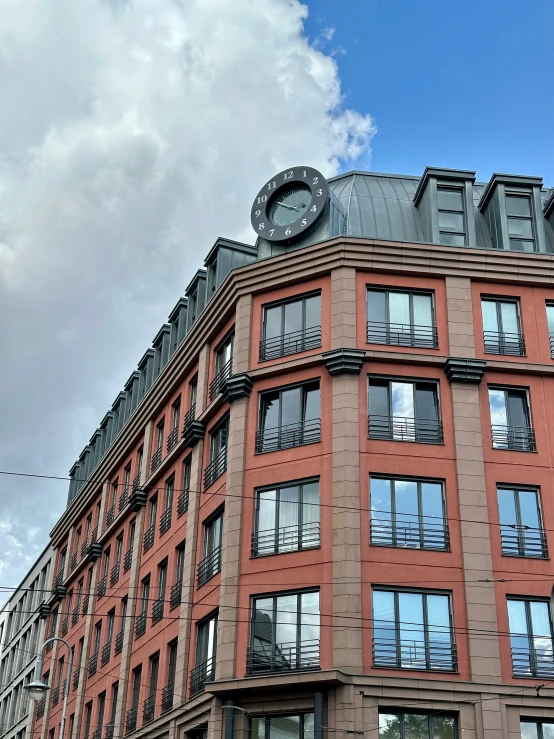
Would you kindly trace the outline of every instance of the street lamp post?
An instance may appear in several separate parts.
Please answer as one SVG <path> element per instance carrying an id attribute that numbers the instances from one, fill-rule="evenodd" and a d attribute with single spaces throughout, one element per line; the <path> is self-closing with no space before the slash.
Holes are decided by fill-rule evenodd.
<path id="1" fill-rule="evenodd" d="M 50 688 L 44 683 L 42 679 L 43 657 L 46 646 L 54 641 L 58 641 L 64 644 L 67 648 L 69 656 L 68 665 L 68 672 L 64 692 L 62 712 L 59 739 L 63 739 L 65 726 L 67 702 L 68 697 L 73 666 L 73 654 L 70 644 L 65 640 L 59 637 L 51 637 L 42 644 L 35 672 L 35 679 L 24 688 L 28 693 L 30 699 L 34 701 L 41 700 L 47 693 Z"/>

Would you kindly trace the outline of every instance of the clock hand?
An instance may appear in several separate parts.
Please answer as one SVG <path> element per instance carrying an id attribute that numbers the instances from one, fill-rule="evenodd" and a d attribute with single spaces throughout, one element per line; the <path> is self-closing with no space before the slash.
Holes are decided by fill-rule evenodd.
<path id="1" fill-rule="evenodd" d="M 277 202 L 277 205 L 283 207 L 287 208 L 292 210 L 299 211 L 299 208 L 281 202 Z"/>

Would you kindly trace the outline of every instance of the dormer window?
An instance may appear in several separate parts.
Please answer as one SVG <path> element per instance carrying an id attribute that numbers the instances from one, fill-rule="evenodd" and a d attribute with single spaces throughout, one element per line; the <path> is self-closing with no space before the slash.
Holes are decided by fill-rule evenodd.
<path id="1" fill-rule="evenodd" d="M 506 209 L 508 224 L 508 229 L 510 250 L 516 251 L 529 252 L 535 251 L 535 239 L 534 234 L 532 209 L 530 196 L 523 194 L 510 194 L 506 193 Z"/>
<path id="2" fill-rule="evenodd" d="M 217 271 L 217 257 L 208 265 L 207 276 L 207 285 L 208 299 L 215 293 L 217 285 L 217 279 L 216 281 Z"/>
<path id="3" fill-rule="evenodd" d="M 196 291 L 189 296 L 189 304 L 188 302 L 189 307 L 191 324 L 196 320 L 197 316 L 197 301 L 198 295 Z"/>
<path id="4" fill-rule="evenodd" d="M 464 246 L 466 243 L 466 235 L 463 198 L 463 190 L 459 188 L 440 186 L 437 187 L 438 212 L 440 243 L 452 246 Z"/>

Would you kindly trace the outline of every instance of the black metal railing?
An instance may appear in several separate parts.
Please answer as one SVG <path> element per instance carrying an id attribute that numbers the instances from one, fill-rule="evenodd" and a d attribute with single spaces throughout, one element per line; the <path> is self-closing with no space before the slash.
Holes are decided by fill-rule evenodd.
<path id="1" fill-rule="evenodd" d="M 155 532 L 155 526 L 153 525 L 148 528 L 144 534 L 143 539 L 143 551 L 145 552 L 149 550 L 153 546 L 154 542 Z"/>
<path id="2" fill-rule="evenodd" d="M 147 615 L 146 611 L 141 612 L 136 618 L 135 625 L 135 639 L 145 634 L 146 629 Z"/>
<path id="3" fill-rule="evenodd" d="M 89 546 L 89 542 L 87 537 L 83 542 L 81 546 L 81 558 L 83 558 L 87 555 Z"/>
<path id="4" fill-rule="evenodd" d="M 554 335 L 550 335 L 550 342 L 551 358 L 553 358 L 554 360 Z"/>
<path id="5" fill-rule="evenodd" d="M 91 544 L 93 544 L 97 542 L 98 538 L 98 526 L 96 526 L 93 530 L 91 536 Z"/>
<path id="6" fill-rule="evenodd" d="M 510 426 L 494 424 L 491 426 L 493 448 L 520 451 L 536 451 L 535 433 L 533 427 L 527 426 Z"/>
<path id="7" fill-rule="evenodd" d="M 97 588 L 97 592 L 98 598 L 100 598 L 104 597 L 106 593 L 107 581 L 107 575 L 103 575 L 105 576 L 99 581 Z"/>
<path id="8" fill-rule="evenodd" d="M 60 689 L 61 688 L 57 687 L 52 690 L 52 705 L 56 705 L 59 701 L 60 693 Z"/>
<path id="9" fill-rule="evenodd" d="M 227 466 L 227 450 L 225 447 L 206 467 L 204 473 L 204 488 L 206 489 L 212 485 L 226 470 Z"/>
<path id="10" fill-rule="evenodd" d="M 141 473 L 140 470 L 133 480 L 132 485 L 132 491 L 135 492 L 140 486 L 140 481 Z"/>
<path id="11" fill-rule="evenodd" d="M 143 709 L 142 718 L 144 723 L 154 720 L 155 700 L 155 695 L 151 695 L 146 698 L 143 703 Z"/>
<path id="12" fill-rule="evenodd" d="M 457 661 L 456 644 L 449 642 L 431 638 L 427 641 L 414 640 L 401 638 L 396 639 L 376 636 L 373 640 L 373 661 L 375 667 L 386 667 L 432 671 L 445 671 L 452 672 L 457 670 Z M 405 625 L 407 629 L 414 628 L 410 625 Z"/>
<path id="13" fill-rule="evenodd" d="M 298 671 L 319 669 L 320 663 L 320 640 L 305 640 L 305 641 L 276 644 L 272 644 L 268 642 L 261 642 L 249 647 L 247 651 L 247 669 L 249 673 Z"/>
<path id="14" fill-rule="evenodd" d="M 259 344 L 259 361 L 265 361 L 298 353 L 320 347 L 322 342 L 321 337 L 321 326 L 316 326 L 261 340 Z"/>
<path id="15" fill-rule="evenodd" d="M 102 731 L 102 727 L 98 727 L 92 734 L 91 739 L 101 739 Z"/>
<path id="16" fill-rule="evenodd" d="M 151 464 L 151 472 L 155 471 L 160 464 L 161 464 L 162 458 L 162 447 L 159 447 L 155 452 L 152 457 Z"/>
<path id="17" fill-rule="evenodd" d="M 72 686 L 72 690 L 76 690 L 79 684 L 80 674 L 81 669 L 82 668 L 78 667 L 73 671 Z"/>
<path id="18" fill-rule="evenodd" d="M 89 659 L 88 668 L 88 675 L 91 676 L 95 674 L 97 670 L 98 657 L 98 653 L 94 653 Z"/>
<path id="19" fill-rule="evenodd" d="M 199 562 L 197 570 L 197 585 L 200 586 L 206 582 L 221 570 L 222 550 L 221 544 L 207 556 L 203 560 Z"/>
<path id="20" fill-rule="evenodd" d="M 539 677 L 554 678 L 554 654 L 552 648 L 552 641 L 550 637 L 544 637 L 545 643 L 549 645 L 547 649 L 534 646 L 524 647 L 519 648 L 513 647 L 511 648 L 513 676 L 532 677 Z M 540 637 L 534 637 L 535 641 L 539 641 Z"/>
<path id="21" fill-rule="evenodd" d="M 436 326 L 426 326 L 407 324 L 372 321 L 367 321 L 367 343 L 382 344 L 405 347 L 424 348 L 436 349 L 438 346 L 438 335 Z"/>
<path id="22" fill-rule="evenodd" d="M 182 594 L 182 582 L 178 581 L 171 587 L 170 594 L 170 609 L 172 609 L 181 604 L 181 600 Z"/>
<path id="23" fill-rule="evenodd" d="M 171 526 L 172 514 L 172 508 L 167 508 L 161 515 L 159 525 L 160 535 L 162 535 L 169 530 Z"/>
<path id="24" fill-rule="evenodd" d="M 37 718 L 40 718 L 44 716 L 46 703 L 46 697 L 43 698 L 37 702 L 36 715 Z"/>
<path id="25" fill-rule="evenodd" d="M 182 515 L 188 511 L 189 503 L 189 489 L 185 490 L 179 495 L 177 503 L 177 515 L 178 517 Z"/>
<path id="26" fill-rule="evenodd" d="M 526 352 L 525 342 L 523 333 L 519 332 L 510 333 L 490 331 L 483 331 L 484 343 L 484 349 L 485 353 L 493 354 L 517 356 L 524 356 Z"/>
<path id="27" fill-rule="evenodd" d="M 192 696 L 200 692 L 204 689 L 206 683 L 215 680 L 215 666 L 216 664 L 215 657 L 213 657 L 204 662 L 199 664 L 192 669 L 190 673 L 190 681 L 189 685 L 190 691 L 190 695 Z"/>
<path id="28" fill-rule="evenodd" d="M 372 518 L 370 525 L 371 545 L 376 546 L 385 546 L 403 548 L 413 548 L 448 551 L 450 549 L 449 530 L 446 521 L 439 522 L 437 518 L 422 516 L 415 514 L 396 514 L 396 520 L 381 518 Z"/>
<path id="29" fill-rule="evenodd" d="M 61 635 L 64 636 L 68 633 L 69 627 L 69 616 L 67 616 L 62 620 L 61 625 Z"/>
<path id="30" fill-rule="evenodd" d="M 546 534 L 542 528 L 535 528 L 524 525 L 511 524 L 513 525 L 501 525 L 501 538 L 502 554 L 509 556 L 514 556 L 540 558 L 546 558 L 548 555 Z"/>
<path id="31" fill-rule="evenodd" d="M 138 711 L 137 707 L 132 707 L 127 711 L 125 725 L 127 733 L 129 733 L 135 730 L 137 725 L 137 715 Z"/>
<path id="32" fill-rule="evenodd" d="M 169 454 L 177 444 L 179 432 L 178 427 L 175 427 L 168 436 L 166 444 L 167 453 Z"/>
<path id="33" fill-rule="evenodd" d="M 50 641 L 45 645 L 44 651 L 46 653 L 48 653 L 53 650 L 54 643 Z M 47 637 L 48 640 L 53 638 L 55 635 L 54 631 L 53 633 L 52 631 Z"/>
<path id="34" fill-rule="evenodd" d="M 116 655 L 120 653 L 121 652 L 123 648 L 124 635 L 124 631 L 123 629 L 116 635 L 115 640 L 115 647 L 114 652 Z"/>
<path id="35" fill-rule="evenodd" d="M 192 405 L 187 412 L 184 417 L 183 422 L 183 428 L 182 433 L 183 435 L 187 432 L 190 425 L 195 419 L 195 405 Z"/>
<path id="36" fill-rule="evenodd" d="M 111 507 L 107 512 L 106 517 L 106 527 L 108 527 L 114 522 L 115 518 L 116 507 L 114 503 Z"/>
<path id="37" fill-rule="evenodd" d="M 129 549 L 126 553 L 124 557 L 123 567 L 123 571 L 126 572 L 130 570 L 132 562 L 132 549 Z"/>
<path id="38" fill-rule="evenodd" d="M 114 733 L 114 721 L 109 721 L 105 726 L 105 739 L 113 739 Z"/>
<path id="39" fill-rule="evenodd" d="M 288 424 L 273 428 L 268 428 L 256 431 L 256 453 L 263 453 L 286 449 L 314 443 L 320 442 L 321 438 L 321 419 L 314 419 L 292 424 Z"/>
<path id="40" fill-rule="evenodd" d="M 162 690 L 161 705 L 161 709 L 162 713 L 166 712 L 173 707 L 174 691 L 174 683 L 172 682 L 165 686 Z"/>
<path id="41" fill-rule="evenodd" d="M 156 623 L 160 621 L 163 617 L 164 607 L 164 601 L 163 597 L 154 601 L 152 605 L 152 623 Z"/>
<path id="42" fill-rule="evenodd" d="M 70 570 L 72 571 L 76 569 L 78 562 L 78 555 L 77 551 L 71 556 L 70 563 Z"/>
<path id="43" fill-rule="evenodd" d="M 313 548 L 320 547 L 320 526 L 319 522 L 310 522 L 300 525 L 298 524 L 280 528 L 262 531 L 255 531 L 252 535 L 252 544 L 251 551 L 253 557 Z"/>
<path id="44" fill-rule="evenodd" d="M 231 358 L 217 373 L 211 383 L 210 382 L 209 393 L 210 401 L 213 401 L 225 388 L 227 379 L 231 376 L 232 372 L 233 358 Z"/>
<path id="45" fill-rule="evenodd" d="M 89 606 L 90 597 L 88 594 L 84 596 L 83 600 L 82 615 L 86 616 L 88 614 L 88 610 Z"/>
<path id="46" fill-rule="evenodd" d="M 73 610 L 72 615 L 72 625 L 75 625 L 78 621 L 79 617 L 80 607 L 79 605 L 76 605 Z"/>
<path id="47" fill-rule="evenodd" d="M 54 582 L 54 587 L 58 587 L 62 585 L 63 581 L 63 571 L 60 571 L 56 574 Z"/>
<path id="48" fill-rule="evenodd" d="M 371 414 L 368 418 L 368 435 L 370 439 L 437 444 L 443 444 L 443 432 L 442 421 L 438 419 L 408 418 L 395 416 L 377 415 Z"/>
<path id="49" fill-rule="evenodd" d="M 120 512 L 125 508 L 128 502 L 128 488 L 125 488 L 122 493 L 119 499 L 118 508 Z"/>
<path id="50" fill-rule="evenodd" d="M 101 653 L 101 665 L 103 666 L 109 662 L 111 654 L 111 641 L 110 641 L 103 646 Z"/>
<path id="51" fill-rule="evenodd" d="M 113 586 L 119 580 L 120 572 L 120 563 L 118 560 L 113 566 L 110 573 L 110 585 Z"/>

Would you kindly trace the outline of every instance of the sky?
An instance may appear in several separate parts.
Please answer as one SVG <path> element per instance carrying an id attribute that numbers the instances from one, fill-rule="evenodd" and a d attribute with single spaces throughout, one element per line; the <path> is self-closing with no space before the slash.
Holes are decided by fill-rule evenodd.
<path id="1" fill-rule="evenodd" d="M 0 471 L 65 477 L 218 235 L 254 243 L 249 221 L 251 200 L 263 182 L 284 167 L 308 163 L 328 176 L 354 168 L 419 175 L 427 165 L 473 169 L 486 181 L 493 171 L 543 176 L 547 185 L 554 186 L 554 97 L 551 93 L 554 6 L 549 0 L 446 3 L 403 0 L 232 0 L 0 0 L 0 354 Z M 67 481 L 0 475 L 0 586 L 15 587 L 47 542 L 50 529 L 66 507 Z"/>

